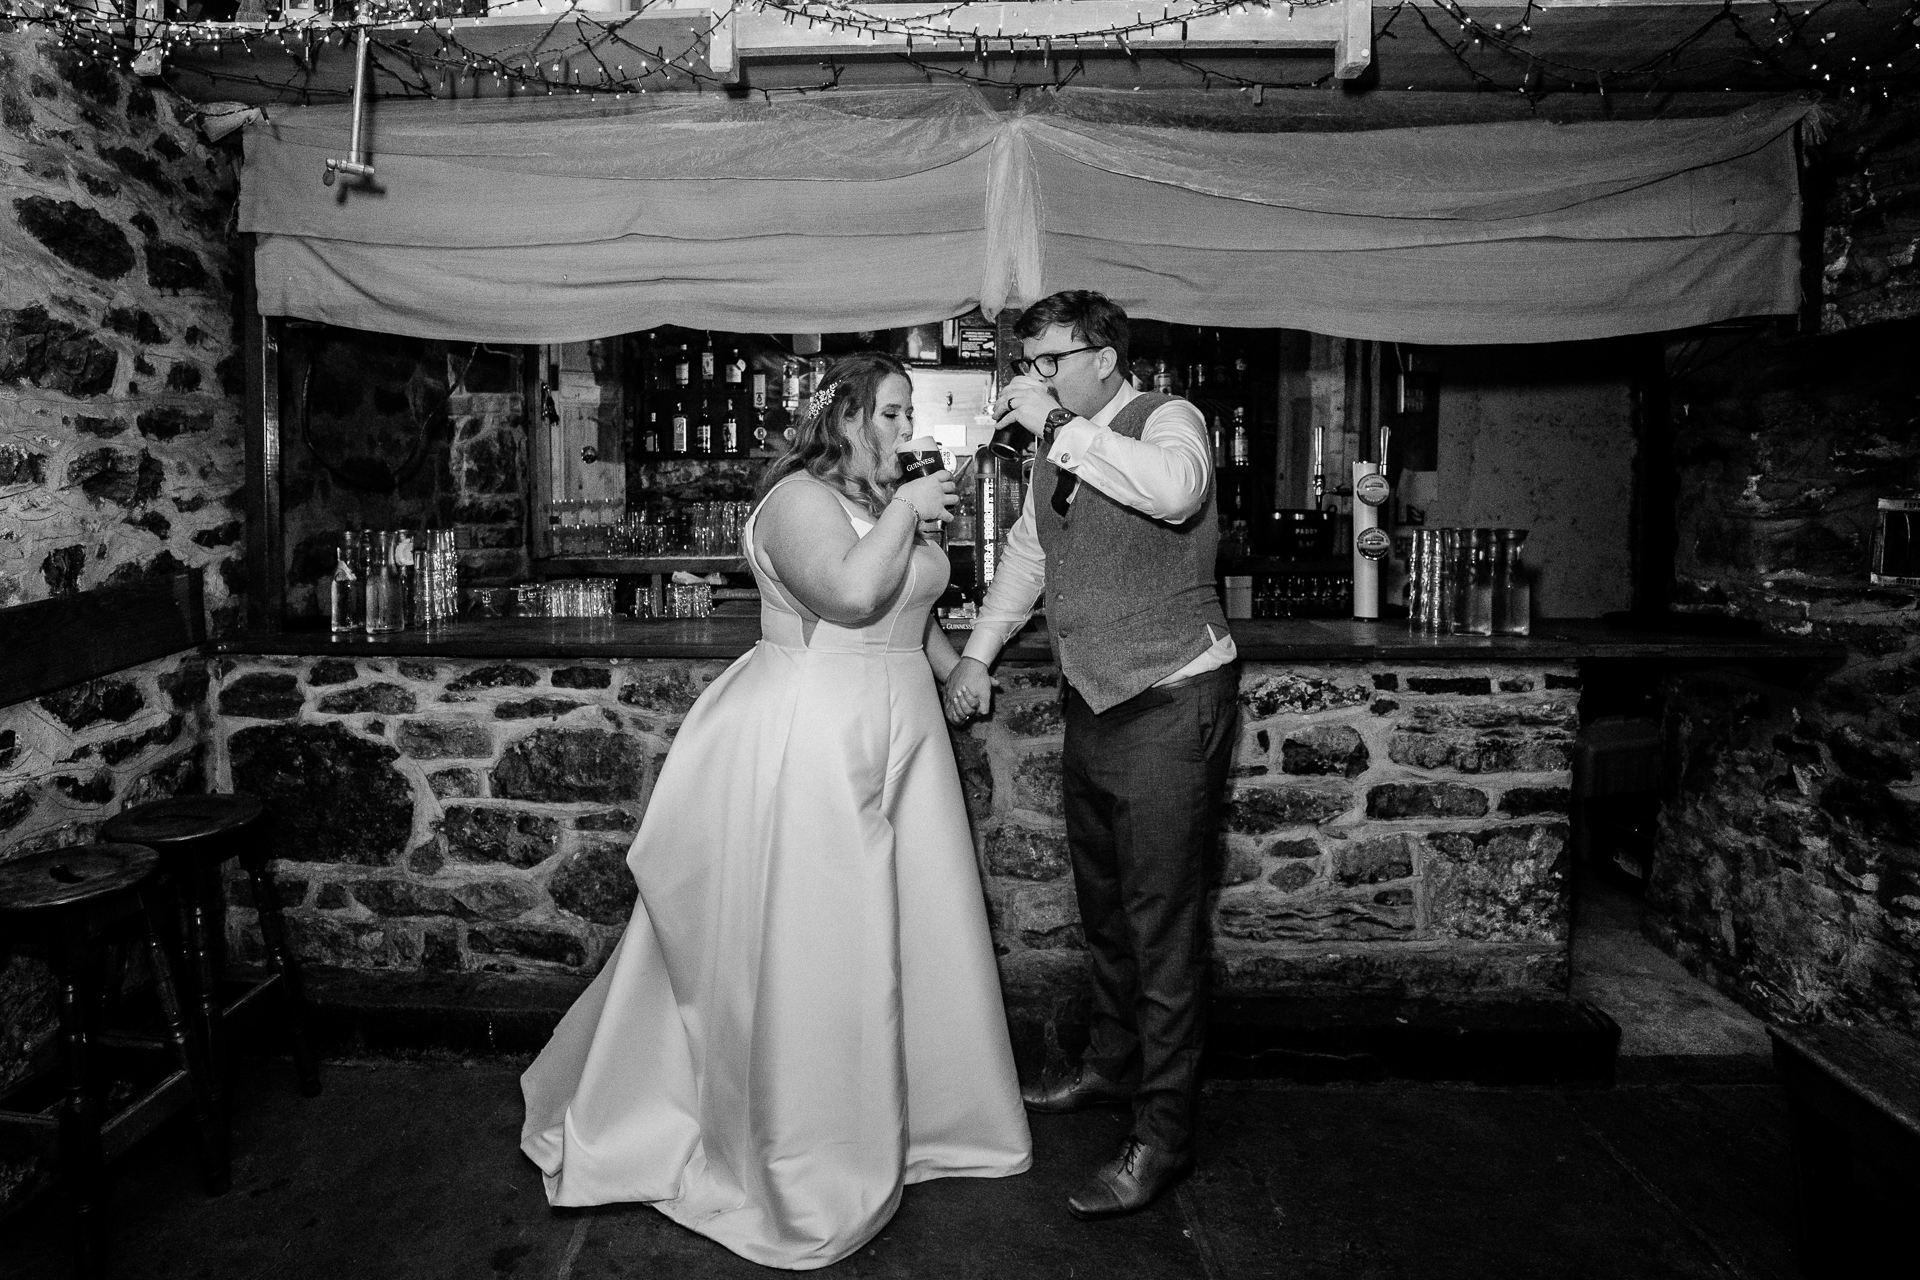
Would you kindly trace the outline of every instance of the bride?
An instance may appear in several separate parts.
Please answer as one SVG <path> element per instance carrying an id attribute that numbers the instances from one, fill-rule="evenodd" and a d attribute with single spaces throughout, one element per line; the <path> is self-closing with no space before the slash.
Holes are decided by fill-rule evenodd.
<path id="1" fill-rule="evenodd" d="M 912 436 L 911 386 L 902 364 L 879 353 L 838 360 L 815 393 L 793 448 L 774 466 L 741 541 L 762 597 L 762 640 L 709 686 L 688 714 L 665 761 L 628 859 L 640 896 L 622 941 L 522 1080 L 527 1109 L 521 1147 L 540 1168 L 554 1206 L 642 1201 L 754 1262 L 799 1270 L 828 1265 L 856 1251 L 891 1219 L 906 1184 L 948 1176 L 1000 1177 L 1025 1171 L 1031 1154 L 962 794 L 935 687 L 958 659 L 929 613 L 949 577 L 945 554 L 918 535 L 920 522 L 950 519 L 955 487 L 947 471 L 902 484 L 896 450 Z"/>

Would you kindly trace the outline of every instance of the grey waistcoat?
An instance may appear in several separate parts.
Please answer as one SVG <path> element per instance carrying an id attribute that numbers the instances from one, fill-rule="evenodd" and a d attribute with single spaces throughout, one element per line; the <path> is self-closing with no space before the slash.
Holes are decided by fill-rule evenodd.
<path id="1" fill-rule="evenodd" d="M 1228 630 L 1215 585 L 1218 525 L 1212 484 L 1201 509 L 1179 525 L 1170 524 L 1118 503 L 1084 482 L 1080 484 L 1066 518 L 1053 511 L 1051 500 L 1061 471 L 1043 455 L 1036 460 L 1032 483 L 1037 534 L 1045 555 L 1046 605 L 1051 643 L 1064 676 L 1097 714 L 1129 699 L 1182 668 L 1213 645 L 1206 628 L 1221 636 Z M 1126 405 L 1109 426 L 1117 434 L 1138 440 L 1151 413 L 1174 397 L 1144 392 Z"/>

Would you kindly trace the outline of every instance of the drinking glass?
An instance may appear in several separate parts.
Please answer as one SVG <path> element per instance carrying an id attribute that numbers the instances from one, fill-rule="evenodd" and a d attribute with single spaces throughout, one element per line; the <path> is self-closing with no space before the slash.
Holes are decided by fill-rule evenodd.
<path id="1" fill-rule="evenodd" d="M 1493 529 L 1476 528 L 1466 532 L 1467 547 L 1465 569 L 1463 632 L 1473 635 L 1493 635 L 1494 611 L 1494 578 Z"/>
<path id="2" fill-rule="evenodd" d="M 1430 634 L 1441 630 L 1442 568 L 1442 530 L 1421 528 L 1414 531 L 1407 587 L 1407 599 L 1410 630 Z"/>
<path id="3" fill-rule="evenodd" d="M 1467 545 L 1464 530 L 1457 528 L 1442 528 L 1441 533 L 1439 615 L 1435 629 L 1443 633 L 1461 633 L 1464 629 L 1463 624 Z"/>

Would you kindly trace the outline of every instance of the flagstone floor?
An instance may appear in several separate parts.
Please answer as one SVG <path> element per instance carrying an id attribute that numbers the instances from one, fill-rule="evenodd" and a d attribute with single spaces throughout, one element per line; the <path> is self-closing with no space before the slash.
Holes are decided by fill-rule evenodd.
<path id="1" fill-rule="evenodd" d="M 873 1243 L 828 1274 L 906 1280 L 1280 1280 L 1471 1280 L 1729 1276 L 1784 1280 L 1792 1274 L 1785 1106 L 1768 1069 L 1759 1025 L 1638 940 L 1631 900 L 1588 894 L 1578 992 L 1612 1011 L 1625 1027 L 1619 1082 L 1612 1088 L 1485 1088 L 1400 1082 L 1322 1086 L 1215 1083 L 1205 1095 L 1202 1167 L 1177 1193 L 1132 1219 L 1084 1224 L 1065 1213 L 1067 1191 L 1115 1148 L 1124 1129 L 1117 1111 L 1036 1120 L 1034 1170 L 1005 1181 L 949 1180 L 908 1188 L 901 1212 Z M 499 1060 L 331 1061 L 320 1098 L 299 1098 L 287 1063 L 265 1057 L 243 1060 L 236 1090 L 234 1190 L 217 1200 L 200 1194 L 185 1133 L 177 1123 L 140 1145 L 118 1165 L 112 1197 L 112 1273 L 127 1280 L 448 1280 L 744 1277 L 769 1274 L 638 1204 L 557 1213 L 546 1206 L 536 1171 L 518 1152 L 520 1063 Z M 44 1196 L 0 1223 L 0 1276 L 19 1280 L 68 1274 L 58 1197 Z"/>

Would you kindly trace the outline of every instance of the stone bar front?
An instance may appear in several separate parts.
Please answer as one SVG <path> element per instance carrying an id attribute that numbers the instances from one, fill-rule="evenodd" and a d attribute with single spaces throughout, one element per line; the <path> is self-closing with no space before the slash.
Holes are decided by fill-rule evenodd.
<path id="1" fill-rule="evenodd" d="M 279 870 L 298 953 L 316 963 L 364 969 L 591 973 L 604 961 L 628 918 L 636 891 L 623 860 L 682 716 L 730 659 L 697 652 L 751 643 L 745 631 L 724 643 L 680 645 L 695 656 L 609 657 L 592 652 L 620 646 L 552 644 L 558 656 L 438 655 L 423 637 L 407 655 L 362 640 L 341 652 L 221 653 L 210 659 L 211 783 L 263 795 L 278 819 Z M 1250 660 L 1241 677 L 1242 720 L 1211 909 L 1215 974 L 1224 993 L 1327 989 L 1423 994 L 1545 992 L 1565 988 L 1569 937 L 1568 807 L 1570 754 L 1577 725 L 1578 663 L 1507 646 L 1494 661 Z M 1049 999 L 1080 990 L 1083 960 L 1060 804 L 1061 715 L 1056 672 L 1046 661 L 1013 661 L 998 670 L 1006 689 L 991 718 L 952 737 L 1009 994 Z M 251 912 L 233 912 L 229 924 L 242 957 L 259 954 Z M 283 647 L 327 650 L 324 636 Z M 697 824 L 701 813 L 657 817 Z"/>

